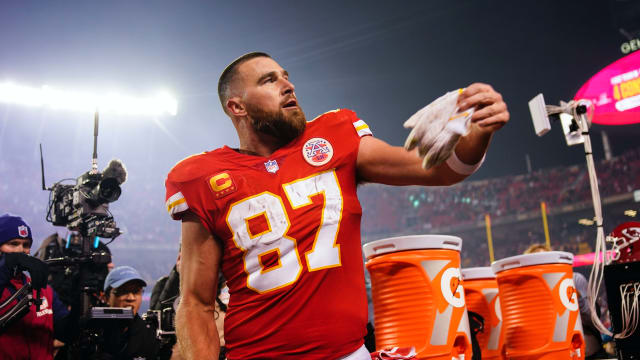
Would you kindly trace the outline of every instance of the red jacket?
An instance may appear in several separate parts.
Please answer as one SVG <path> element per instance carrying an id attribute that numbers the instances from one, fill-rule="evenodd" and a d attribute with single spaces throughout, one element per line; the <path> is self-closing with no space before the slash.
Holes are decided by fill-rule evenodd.
<path id="1" fill-rule="evenodd" d="M 46 289 L 41 290 L 41 295 L 42 303 L 38 312 L 35 311 L 35 304 L 31 306 L 29 313 L 19 320 L 8 327 L 0 336 L 0 359 L 7 360 L 20 360 L 24 359 L 37 360 L 53 359 L 53 347 L 54 331 L 53 325 L 54 317 L 53 313 L 54 299 L 54 294 L 51 287 L 47 285 Z M 0 298 L 0 303 L 6 299 L 18 289 L 22 287 L 25 282 L 20 279 L 12 278 L 10 281 L 13 287 L 9 286 L 3 289 Z M 7 309 L 12 308 L 16 303 L 15 299 Z M 34 299 L 37 291 L 33 291 Z M 5 313 L 0 310 L 0 315 Z"/>

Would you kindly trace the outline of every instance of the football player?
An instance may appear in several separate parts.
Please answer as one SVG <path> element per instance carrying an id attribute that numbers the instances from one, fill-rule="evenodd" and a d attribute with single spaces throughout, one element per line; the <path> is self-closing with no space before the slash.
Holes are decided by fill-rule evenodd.
<path id="1" fill-rule="evenodd" d="M 223 71 L 218 84 L 219 96 L 224 110 L 237 130 L 240 145 L 236 150 L 226 146 L 190 157 L 178 163 L 169 173 L 166 182 L 168 211 L 174 219 L 182 221 L 182 241 L 181 300 L 177 314 L 177 333 L 182 354 L 189 359 L 217 358 L 219 341 L 214 319 L 214 307 L 219 270 L 227 281 L 230 297 L 224 328 L 228 359 L 371 359 L 362 342 L 366 333 L 367 311 L 360 236 L 361 209 L 356 192 L 356 184 L 363 181 L 395 185 L 446 185 L 459 182 L 472 173 L 482 160 L 493 133 L 508 121 L 509 114 L 500 94 L 485 84 L 473 84 L 460 94 L 457 104 L 460 110 L 474 108 L 470 133 L 461 138 L 450 160 L 424 171 L 419 153 L 392 146 L 374 137 L 367 124 L 351 110 L 333 110 L 307 122 L 287 72 L 267 54 L 256 52 L 239 57 Z"/>

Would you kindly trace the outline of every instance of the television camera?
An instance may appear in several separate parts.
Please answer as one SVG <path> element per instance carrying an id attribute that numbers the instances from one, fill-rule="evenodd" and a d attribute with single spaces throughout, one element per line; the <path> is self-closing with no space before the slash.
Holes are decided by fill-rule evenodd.
<path id="1" fill-rule="evenodd" d="M 77 231 L 84 237 L 98 237 L 114 239 L 121 234 L 115 222 L 109 211 L 109 203 L 117 201 L 121 193 L 120 185 L 126 181 L 127 173 L 123 163 L 119 160 L 115 159 L 111 161 L 102 173 L 97 170 L 97 163 L 98 112 L 96 112 L 94 120 L 94 144 L 92 164 L 92 168 L 77 178 L 75 184 L 62 184 L 62 180 L 57 182 L 49 189 L 45 188 L 43 156 L 40 146 L 41 156 L 42 178 L 43 190 L 50 190 L 50 197 L 46 220 L 57 226 L 64 226 L 73 231 Z"/>
<path id="2" fill-rule="evenodd" d="M 162 342 L 162 344 L 171 342 L 171 346 L 175 341 L 175 311 L 172 305 L 176 299 L 177 295 L 162 302 L 161 305 L 162 310 L 149 310 L 141 316 L 156 332 L 156 338 Z"/>
<path id="3" fill-rule="evenodd" d="M 126 181 L 127 173 L 123 163 L 116 159 L 110 161 L 108 165 L 102 172 L 98 171 L 97 154 L 97 144 L 99 117 L 96 111 L 94 118 L 94 137 L 92 165 L 90 170 L 76 178 L 74 184 L 63 184 L 67 179 L 56 182 L 50 189 L 45 186 L 44 165 L 41 146 L 42 189 L 50 191 L 46 220 L 57 226 L 63 226 L 74 233 L 63 242 L 53 241 L 43 255 L 45 262 L 49 265 L 53 287 L 72 309 L 72 313 L 79 317 L 80 333 L 73 346 L 71 357 L 85 357 L 99 352 L 102 333 L 109 323 L 113 325 L 121 324 L 133 318 L 133 313 L 128 309 L 103 307 L 100 297 L 111 259 L 111 255 L 106 245 L 122 234 L 109 210 L 109 204 L 118 200 L 121 194 L 120 185 Z M 99 238 L 111 238 L 107 244 L 103 244 Z"/>

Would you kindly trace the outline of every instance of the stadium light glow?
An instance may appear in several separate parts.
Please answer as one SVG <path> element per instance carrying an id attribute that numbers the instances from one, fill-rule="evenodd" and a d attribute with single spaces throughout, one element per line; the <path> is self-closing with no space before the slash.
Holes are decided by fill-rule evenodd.
<path id="1" fill-rule="evenodd" d="M 113 92 L 102 94 L 64 90 L 45 85 L 39 88 L 21 85 L 10 82 L 1 82 L 0 87 L 0 102 L 33 107 L 48 107 L 54 109 L 91 113 L 97 110 L 101 113 L 112 113 L 120 115 L 156 116 L 167 114 L 173 116 L 177 115 L 177 100 L 166 91 L 160 91 L 153 96 L 145 97 L 135 97 Z"/>
<path id="2" fill-rule="evenodd" d="M 585 226 L 592 226 L 594 223 L 594 221 L 590 219 L 583 218 L 579 220 L 578 223 Z"/>

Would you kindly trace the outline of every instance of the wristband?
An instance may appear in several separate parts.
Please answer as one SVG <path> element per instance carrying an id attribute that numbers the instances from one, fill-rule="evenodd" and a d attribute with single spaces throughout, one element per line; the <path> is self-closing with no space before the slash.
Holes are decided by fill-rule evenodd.
<path id="1" fill-rule="evenodd" d="M 446 163 L 450 169 L 457 173 L 461 175 L 470 175 L 476 172 L 480 168 L 484 161 L 486 156 L 486 152 L 478 163 L 471 165 L 465 164 L 456 156 L 455 149 L 446 161 Z"/>

